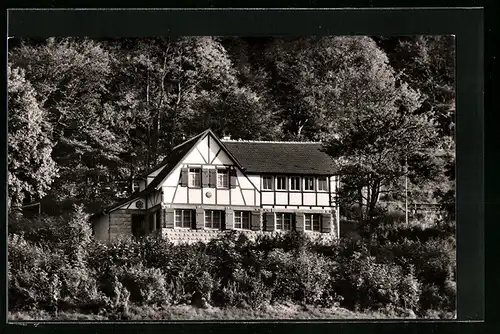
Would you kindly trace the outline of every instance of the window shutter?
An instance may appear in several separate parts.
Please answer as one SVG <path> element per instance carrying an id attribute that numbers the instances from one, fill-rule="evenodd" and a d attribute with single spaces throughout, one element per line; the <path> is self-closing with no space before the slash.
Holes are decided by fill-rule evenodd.
<path id="1" fill-rule="evenodd" d="M 236 169 L 231 169 L 229 170 L 230 182 L 230 187 L 232 188 L 236 188 L 237 182 Z"/>
<path id="2" fill-rule="evenodd" d="M 274 231 L 275 229 L 275 222 L 274 213 L 272 212 L 268 212 L 265 214 L 266 220 L 266 224 L 265 222 L 266 230 L 267 231 Z"/>
<path id="3" fill-rule="evenodd" d="M 196 228 L 199 229 L 204 229 L 204 210 L 202 209 L 196 209 Z"/>
<path id="4" fill-rule="evenodd" d="M 234 229 L 234 211 L 229 209 L 227 209 L 225 215 L 225 229 Z"/>
<path id="5" fill-rule="evenodd" d="M 184 187 L 186 187 L 188 184 L 188 177 L 189 173 L 188 172 L 188 168 L 182 168 L 181 170 L 180 181 L 180 185 Z"/>
<path id="6" fill-rule="evenodd" d="M 216 169 L 210 169 L 209 172 L 209 187 L 215 188 L 217 183 L 217 178 Z"/>
<path id="7" fill-rule="evenodd" d="M 261 213 L 259 212 L 252 212 L 251 217 L 251 230 L 256 231 L 260 231 L 261 229 Z"/>
<path id="8" fill-rule="evenodd" d="M 208 187 L 209 183 L 209 170 L 205 169 L 203 170 L 202 171 L 202 187 Z"/>
<path id="9" fill-rule="evenodd" d="M 303 212 L 297 212 L 295 216 L 296 216 L 296 228 L 295 226 L 296 231 L 301 232 L 303 232 L 305 229 L 305 217 Z"/>
<path id="10" fill-rule="evenodd" d="M 175 210 L 171 208 L 167 208 L 169 209 L 166 209 L 166 218 L 163 226 L 166 228 L 174 228 L 175 215 L 174 217 Z"/>
<path id="11" fill-rule="evenodd" d="M 324 213 L 326 214 L 322 214 L 322 224 L 321 231 L 324 233 L 330 233 L 331 231 L 331 227 L 332 217 L 331 213 Z"/>

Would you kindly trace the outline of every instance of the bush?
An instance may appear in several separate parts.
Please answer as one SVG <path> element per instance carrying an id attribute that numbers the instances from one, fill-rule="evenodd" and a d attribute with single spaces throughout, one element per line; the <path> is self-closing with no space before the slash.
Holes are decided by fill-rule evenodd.
<path id="1" fill-rule="evenodd" d="M 273 300 L 278 301 L 293 301 L 305 304 L 319 304 L 325 296 L 326 290 L 329 280 L 329 274 L 331 270 L 331 263 L 321 256 L 306 250 L 302 250 L 297 255 L 292 252 L 285 252 L 280 249 L 275 249 L 269 253 L 265 266 L 266 272 L 267 285 L 271 286 Z"/>
<path id="2" fill-rule="evenodd" d="M 420 306 L 422 311 L 429 310 L 439 310 L 448 312 L 452 312 L 456 310 L 456 283 L 453 281 L 447 280 L 442 288 L 438 285 L 431 283 L 423 284 L 422 290 L 422 294 L 419 301 Z"/>
<path id="3" fill-rule="evenodd" d="M 364 255 L 356 252 L 352 257 L 345 259 L 340 263 L 333 280 L 333 289 L 343 297 L 342 305 L 352 309 L 378 309 L 390 307 L 408 309 L 416 309 L 418 305 L 420 290 L 420 284 L 411 271 L 405 273 L 401 267 L 396 265 L 380 263 L 376 262 L 374 257 Z"/>
<path id="4" fill-rule="evenodd" d="M 173 292 L 175 303 L 189 303 L 194 295 L 197 294 L 209 301 L 213 292 L 218 289 L 220 282 L 218 278 L 212 273 L 216 272 L 215 259 L 207 253 L 205 245 L 200 244 L 195 245 L 180 245 L 173 248 L 168 260 L 168 264 L 163 271 L 166 277 L 167 283 Z"/>
<path id="5" fill-rule="evenodd" d="M 429 231 L 418 226 L 402 227 L 384 223 L 375 227 L 376 233 L 363 239 L 354 240 L 347 238 L 332 241 L 329 245 L 312 242 L 302 233 L 275 234 L 259 237 L 253 242 L 243 233 L 227 233 L 207 244 L 175 245 L 165 240 L 150 238 L 138 240 L 120 240 L 110 243 L 104 243 L 90 239 L 85 216 L 79 209 L 67 217 L 69 227 L 62 227 L 57 220 L 46 219 L 42 229 L 49 241 L 38 239 L 28 227 L 14 224 L 20 234 L 9 234 L 8 246 L 9 310 L 84 310 L 95 313 L 117 312 L 126 319 L 129 306 L 139 305 L 155 308 L 165 305 L 188 303 L 203 305 L 209 302 L 219 306 L 260 307 L 272 302 L 294 303 L 326 306 L 341 305 L 351 309 L 381 309 L 390 314 L 395 314 L 404 309 L 411 309 L 423 316 L 434 316 L 433 310 L 441 310 L 446 318 L 455 310 L 456 287 L 455 280 L 455 241 L 447 225 L 434 226 Z M 49 221 L 57 221 L 56 227 L 50 226 Z"/>
<path id="6" fill-rule="evenodd" d="M 67 310 L 71 310 L 76 309 L 90 312 L 97 314 L 102 310 L 110 305 L 110 301 L 99 288 L 95 273 L 92 272 L 86 268 L 77 268 L 65 266 L 60 271 L 61 286 L 60 299 L 58 305 L 58 309 Z"/>
<path id="7" fill-rule="evenodd" d="M 163 274 L 161 270 L 156 268 L 149 268 L 145 267 L 141 264 L 137 265 L 113 267 L 112 272 L 118 282 L 122 284 L 124 288 L 130 292 L 130 301 L 142 305 L 155 305 L 170 304 L 172 300 L 172 295 L 168 292 L 166 282 Z"/>
<path id="8" fill-rule="evenodd" d="M 415 273 L 418 279 L 425 283 L 432 283 L 442 287 L 446 280 L 454 280 L 456 265 L 454 239 L 444 240 L 432 240 L 425 242 L 413 241 L 406 238 L 399 242 L 390 242 L 376 247 L 372 247 L 372 254 L 376 255 L 379 260 L 385 263 L 395 263 L 407 268 L 412 265 L 416 270 Z"/>
<path id="9" fill-rule="evenodd" d="M 297 252 L 304 249 L 309 247 L 312 245 L 310 239 L 302 232 L 291 231 L 284 233 L 278 233 L 271 235 L 259 235 L 256 240 L 255 244 L 258 249 L 267 252 L 277 249 L 281 249 L 286 252 L 293 251 Z"/>
<path id="10" fill-rule="evenodd" d="M 248 271 L 239 269 L 234 272 L 234 280 L 230 281 L 227 285 L 214 292 L 212 299 L 215 305 L 222 306 L 230 306 L 259 308 L 270 302 L 271 298 L 271 293 L 259 277 L 248 273 Z"/>

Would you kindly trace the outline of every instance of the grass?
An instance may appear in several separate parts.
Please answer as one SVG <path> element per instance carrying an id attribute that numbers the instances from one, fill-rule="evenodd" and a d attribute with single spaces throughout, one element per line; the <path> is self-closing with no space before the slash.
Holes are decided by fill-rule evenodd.
<path id="1" fill-rule="evenodd" d="M 396 317 L 379 312 L 355 312 L 342 308 L 323 308 L 293 305 L 278 305 L 268 306 L 258 309 L 229 307 L 225 308 L 212 307 L 204 308 L 197 308 L 187 305 L 178 305 L 176 306 L 152 307 L 144 307 L 132 306 L 129 311 L 126 317 L 121 319 L 130 320 L 236 320 L 294 319 L 299 320 L 326 319 L 393 319 Z M 60 312 L 57 314 L 41 310 L 25 312 L 9 312 L 9 321 L 44 320 L 69 321 L 78 321 L 115 320 L 107 316 L 92 314 L 85 314 L 74 312 Z"/>

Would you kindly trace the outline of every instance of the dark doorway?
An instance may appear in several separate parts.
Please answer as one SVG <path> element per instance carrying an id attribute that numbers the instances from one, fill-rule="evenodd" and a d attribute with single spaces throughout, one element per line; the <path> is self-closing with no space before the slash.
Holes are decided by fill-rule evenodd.
<path id="1" fill-rule="evenodd" d="M 163 211 L 159 210 L 158 211 L 157 210 L 155 214 L 156 216 L 156 230 L 160 230 L 162 228 L 161 219 L 161 212 Z"/>
<path id="2" fill-rule="evenodd" d="M 132 217 L 132 234 L 136 237 L 141 237 L 146 235 L 146 232 L 143 226 L 144 216 L 145 215 L 133 214 Z"/>

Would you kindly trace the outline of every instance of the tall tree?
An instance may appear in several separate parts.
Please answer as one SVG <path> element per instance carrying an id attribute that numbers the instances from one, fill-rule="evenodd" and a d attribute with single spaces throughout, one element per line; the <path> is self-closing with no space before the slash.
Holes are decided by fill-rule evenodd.
<path id="1" fill-rule="evenodd" d="M 259 96 L 249 88 L 240 85 L 233 65 L 225 49 L 218 38 L 208 37 L 176 38 L 130 39 L 126 44 L 121 41 L 115 44 L 114 52 L 119 63 L 114 89 L 118 97 L 116 103 L 125 117 L 122 121 L 129 122 L 121 127 L 132 145 L 131 150 L 137 152 L 136 159 L 133 164 L 143 170 L 155 165 L 163 159 L 170 149 L 186 138 L 210 127 L 220 134 L 226 133 L 239 137 L 261 137 L 266 135 L 266 129 L 274 129 L 266 124 L 274 120 L 264 107 Z M 240 119 L 246 120 L 246 128 L 241 126 Z"/>
<path id="2" fill-rule="evenodd" d="M 337 159 L 346 185 L 354 187 L 360 196 L 364 196 L 367 204 L 365 213 L 369 216 L 373 215 L 381 192 L 390 190 L 406 175 L 432 177 L 435 169 L 429 157 L 436 148 L 436 135 L 435 125 L 424 115 L 417 115 L 413 112 L 420 106 L 420 95 L 400 80 L 388 63 L 388 59 L 382 51 L 377 51 L 373 41 L 366 39 L 358 40 L 369 45 L 372 52 L 361 58 L 356 59 L 357 67 L 345 67 L 336 73 L 337 78 L 342 79 L 343 83 L 334 91 L 338 97 L 334 130 L 329 136 L 327 147 L 330 154 Z M 361 192 L 364 188 L 366 193 Z"/>
<path id="3" fill-rule="evenodd" d="M 53 144 L 50 139 L 51 131 L 50 124 L 46 122 L 46 113 L 40 106 L 36 98 L 36 94 L 31 84 L 26 78 L 23 69 L 14 68 L 9 62 L 8 67 L 8 203 L 9 207 L 21 205 L 27 196 L 33 200 L 42 198 L 50 188 L 53 181 L 57 176 L 57 170 L 56 165 L 51 156 Z"/>
<path id="4" fill-rule="evenodd" d="M 359 109 L 365 93 L 363 90 L 369 88 L 377 74 L 383 75 L 388 67 L 385 54 L 377 46 L 372 39 L 365 37 L 328 37 L 314 38 L 277 39 L 267 47 L 266 56 L 270 63 L 269 68 L 271 72 L 270 83 L 284 122 L 285 131 L 293 138 L 321 139 L 322 135 L 336 130 L 336 117 L 347 111 Z"/>
<path id="5" fill-rule="evenodd" d="M 403 79 L 422 93 L 422 105 L 415 111 L 419 113 L 425 113 L 435 120 L 441 135 L 452 136 L 454 132 L 455 118 L 455 38 L 451 35 L 437 35 L 435 36 L 380 37 L 375 38 L 378 44 L 387 52 L 390 63 L 401 75 Z"/>
<path id="6" fill-rule="evenodd" d="M 455 37 L 451 35 L 441 35 L 437 36 L 376 37 L 377 44 L 381 46 L 387 53 L 390 63 L 401 74 L 401 78 L 420 91 L 422 98 L 422 104 L 414 113 L 426 115 L 435 122 L 439 135 L 437 139 L 444 150 L 437 160 L 441 166 L 439 180 L 427 180 L 426 185 L 412 185 L 412 197 L 422 198 L 427 196 L 427 201 L 436 201 L 443 204 L 450 212 L 454 209 L 455 181 L 454 171 L 455 165 L 455 144 L 454 140 L 455 124 L 455 103 L 456 98 L 455 83 Z"/>
<path id="7" fill-rule="evenodd" d="M 17 66 L 22 67 L 34 88 L 41 105 L 47 112 L 47 119 L 52 125 L 52 136 L 55 145 L 52 156 L 60 168 L 60 177 L 54 185 L 51 194 L 57 199 L 70 199 L 74 202 L 92 202 L 97 196 L 109 200 L 115 195 L 115 189 L 109 189 L 106 194 L 105 189 L 97 186 L 100 181 L 118 173 L 120 166 L 119 155 L 122 151 L 121 139 L 111 129 L 117 117 L 107 101 L 107 85 L 111 72 L 111 59 L 109 54 L 98 42 L 86 39 L 56 39 L 52 38 L 43 43 L 36 44 L 24 43 L 9 52 L 9 59 Z"/>

